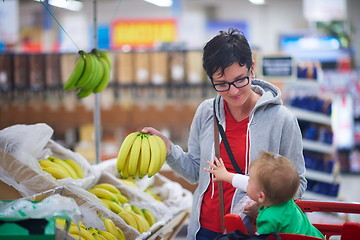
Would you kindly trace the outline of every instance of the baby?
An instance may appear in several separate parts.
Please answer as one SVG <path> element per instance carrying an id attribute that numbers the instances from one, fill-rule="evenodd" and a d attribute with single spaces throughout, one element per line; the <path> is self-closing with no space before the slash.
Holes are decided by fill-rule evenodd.
<path id="1" fill-rule="evenodd" d="M 222 160 L 215 157 L 214 163 L 208 162 L 211 168 L 204 169 L 215 176 L 214 181 L 225 181 L 230 183 L 235 187 L 240 187 L 246 190 L 248 196 L 254 201 L 260 205 L 259 212 L 256 220 L 257 234 L 265 234 L 270 232 L 299 234 L 311 236 L 325 239 L 324 235 L 316 228 L 313 226 L 303 211 L 294 202 L 293 198 L 299 186 L 299 176 L 295 167 L 291 161 L 285 157 L 266 151 L 262 151 L 259 157 L 250 164 L 249 175 L 247 186 L 239 186 L 244 184 L 244 176 L 239 174 L 231 173 L 227 171 Z M 238 183 L 242 180 L 242 184 Z"/>

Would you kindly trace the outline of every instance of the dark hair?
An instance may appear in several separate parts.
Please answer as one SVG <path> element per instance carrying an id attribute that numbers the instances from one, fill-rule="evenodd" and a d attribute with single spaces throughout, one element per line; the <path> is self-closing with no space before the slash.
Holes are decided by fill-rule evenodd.
<path id="1" fill-rule="evenodd" d="M 216 36 L 209 41 L 205 46 L 203 50 L 203 67 L 207 75 L 211 80 L 213 75 L 216 71 L 221 70 L 221 73 L 224 74 L 224 69 L 230 66 L 234 63 L 239 63 L 240 67 L 245 65 L 249 70 L 252 65 L 252 54 L 250 46 L 246 38 L 243 33 L 236 29 L 230 28 L 228 32 L 222 31 Z"/>

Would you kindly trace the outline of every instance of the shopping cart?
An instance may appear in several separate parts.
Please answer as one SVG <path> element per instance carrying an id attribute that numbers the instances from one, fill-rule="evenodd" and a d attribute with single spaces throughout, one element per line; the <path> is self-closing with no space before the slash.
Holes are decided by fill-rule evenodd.
<path id="1" fill-rule="evenodd" d="M 296 200 L 295 203 L 305 212 L 322 212 L 343 213 L 360 214 L 360 203 L 352 202 L 330 201 L 299 200 Z M 340 240 L 353 240 L 360 239 L 360 223 L 347 221 L 348 222 L 336 224 L 316 223 L 312 224 L 328 239 L 332 236 L 340 236 Z M 234 231 L 238 229 L 245 233 L 248 233 L 244 225 L 240 216 L 236 214 L 227 214 L 224 216 L 224 220 L 226 231 L 229 232 Z M 283 240 L 315 240 L 320 238 L 311 237 L 297 234 L 279 233 Z"/>

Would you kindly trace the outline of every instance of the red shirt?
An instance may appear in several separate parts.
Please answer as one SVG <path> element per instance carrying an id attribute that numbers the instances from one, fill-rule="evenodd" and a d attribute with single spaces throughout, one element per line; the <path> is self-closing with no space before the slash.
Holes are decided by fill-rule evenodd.
<path id="1" fill-rule="evenodd" d="M 244 171 L 246 163 L 246 135 L 249 119 L 249 117 L 239 122 L 236 121 L 232 116 L 228 108 L 226 103 L 224 103 L 225 107 L 226 123 L 226 128 L 225 133 L 235 159 L 240 169 Z M 220 213 L 218 195 L 218 185 L 215 181 L 213 196 L 211 199 L 212 193 L 212 183 L 209 184 L 208 188 L 205 192 L 203 198 L 200 215 L 200 225 L 202 227 L 215 232 L 222 232 L 220 220 Z M 224 213 L 226 214 L 230 212 L 232 200 L 235 189 L 231 183 L 223 182 L 224 202 Z M 227 153 L 223 142 L 220 142 L 220 155 L 228 171 L 235 173 L 234 168 Z"/>

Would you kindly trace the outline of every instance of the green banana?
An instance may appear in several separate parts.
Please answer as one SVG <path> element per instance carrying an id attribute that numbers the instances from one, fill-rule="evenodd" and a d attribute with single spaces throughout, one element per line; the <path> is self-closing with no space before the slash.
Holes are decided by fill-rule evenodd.
<path id="1" fill-rule="evenodd" d="M 103 65 L 100 62 L 98 56 L 92 53 L 90 53 L 94 58 L 94 71 L 93 75 L 86 84 L 82 88 L 86 90 L 92 90 L 92 92 L 93 92 L 100 82 L 102 78 L 104 71 Z"/>
<path id="2" fill-rule="evenodd" d="M 81 49 L 78 53 L 79 55 L 76 61 L 75 66 L 72 72 L 67 80 L 63 86 L 64 90 L 72 90 L 76 88 L 76 85 L 78 81 L 82 75 L 84 71 L 86 62 L 84 56 L 85 52 L 82 50 Z"/>
<path id="3" fill-rule="evenodd" d="M 104 58 L 107 63 L 109 67 L 109 69 L 111 69 L 112 63 L 111 59 L 108 52 L 100 50 L 96 50 L 97 52 L 101 57 L 102 58 Z"/>
<path id="4" fill-rule="evenodd" d="M 96 93 L 98 93 L 104 90 L 108 85 L 110 81 L 110 67 L 104 58 L 100 57 L 98 59 L 100 63 L 101 64 L 103 69 L 103 73 L 99 82 L 98 81 L 98 85 L 94 88 L 93 92 Z"/>
<path id="5" fill-rule="evenodd" d="M 96 56 L 90 53 L 84 53 L 85 61 L 85 68 L 83 73 L 79 80 L 77 81 L 76 86 L 76 87 L 81 88 L 87 85 L 88 82 L 91 82 L 94 77 L 96 69 Z"/>

